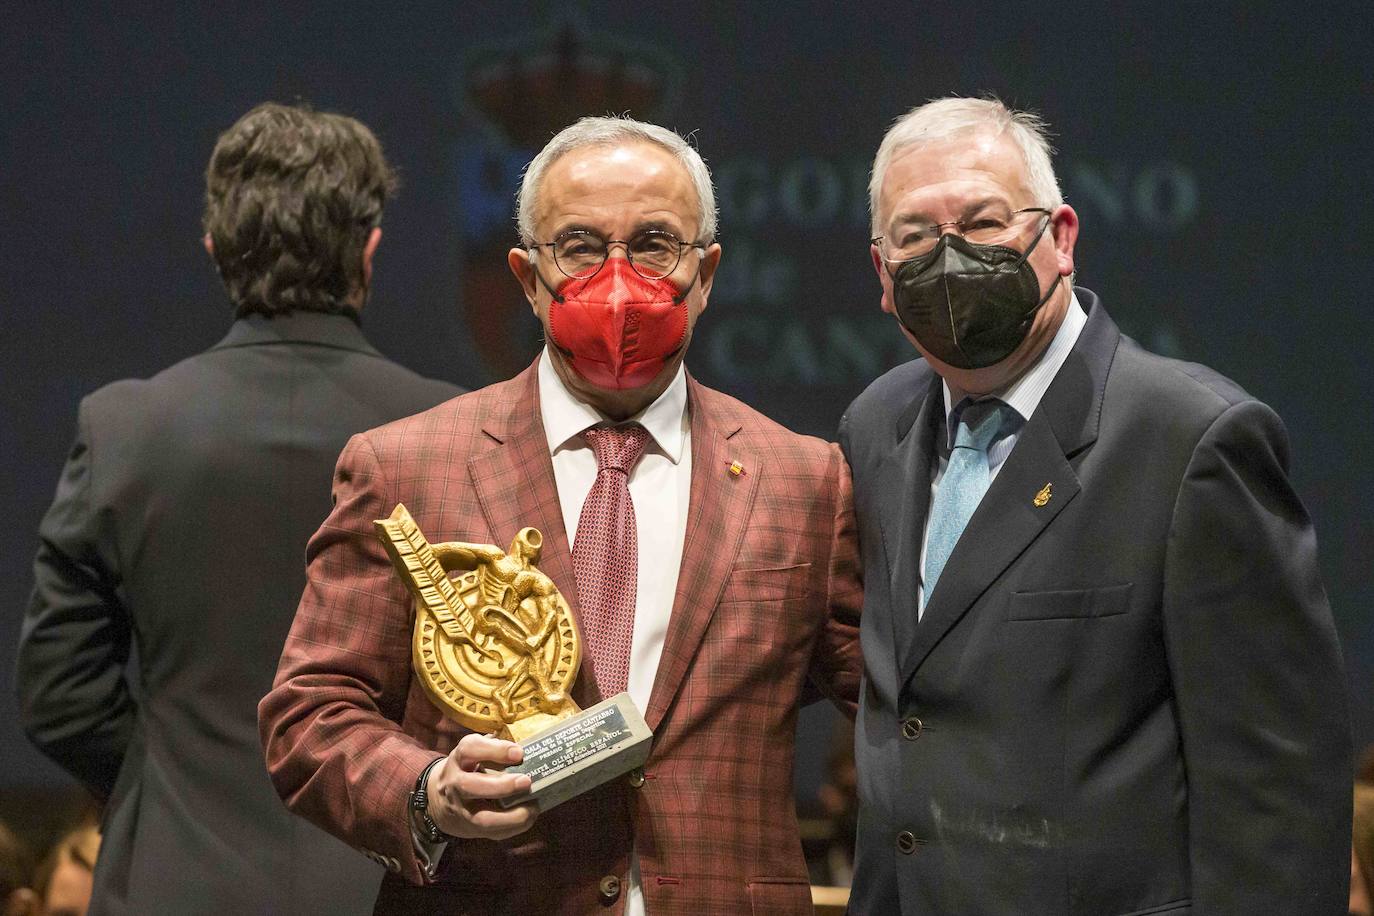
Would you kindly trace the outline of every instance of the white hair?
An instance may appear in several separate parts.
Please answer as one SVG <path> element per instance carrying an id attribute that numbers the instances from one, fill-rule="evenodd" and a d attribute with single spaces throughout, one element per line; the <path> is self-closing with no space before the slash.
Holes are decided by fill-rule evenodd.
<path id="1" fill-rule="evenodd" d="M 698 237 L 687 241 L 714 241 L 717 228 L 717 214 L 710 172 L 697 150 L 675 131 L 624 116 L 584 117 L 555 135 L 526 167 L 517 199 L 517 226 L 522 244 L 531 245 L 536 241 L 534 233 L 534 215 L 538 207 L 538 197 L 545 172 L 559 158 L 575 149 L 588 146 L 608 146 L 626 142 L 648 142 L 671 152 L 685 168 L 695 188 L 699 203 Z"/>
<path id="2" fill-rule="evenodd" d="M 908 148 L 946 139 L 960 133 L 984 130 L 997 135 L 1007 133 L 1019 149 L 1025 162 L 1028 189 L 1035 198 L 1035 205 L 1053 209 L 1063 203 L 1063 196 L 1051 163 L 1052 148 L 1048 142 L 1047 125 L 1036 113 L 1010 109 L 995 98 L 980 99 L 957 97 L 948 97 L 930 101 L 911 110 L 897 119 L 882 140 L 874 160 L 869 186 L 870 208 L 873 232 L 879 235 L 879 199 L 886 172 L 895 154 Z"/>

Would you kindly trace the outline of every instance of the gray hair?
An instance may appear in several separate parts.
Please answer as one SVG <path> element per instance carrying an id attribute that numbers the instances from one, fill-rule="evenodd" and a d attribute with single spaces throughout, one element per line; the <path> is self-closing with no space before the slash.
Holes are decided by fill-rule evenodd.
<path id="1" fill-rule="evenodd" d="M 537 208 L 539 191 L 545 172 L 557 159 L 577 148 L 598 145 L 608 146 L 626 142 L 648 142 L 665 149 L 676 157 L 686 170 L 697 192 L 700 212 L 697 240 L 714 241 L 717 228 L 717 214 L 710 172 L 697 150 L 685 139 L 674 131 L 624 116 L 584 117 L 555 135 L 527 166 L 517 198 L 517 225 L 522 245 L 534 244 L 534 214 Z"/>
<path id="2" fill-rule="evenodd" d="M 908 148 L 946 139 L 958 133 L 987 129 L 997 135 L 1008 133 L 1019 149 L 1025 162 L 1028 189 L 1034 196 L 1036 205 L 1053 209 L 1063 204 L 1063 196 L 1051 163 L 1052 148 L 1048 142 L 1047 125 L 1036 113 L 1010 109 L 996 98 L 979 99 L 956 97 L 949 97 L 930 101 L 913 109 L 897 119 L 882 140 L 874 160 L 869 186 L 872 231 L 877 234 L 883 230 L 879 225 L 879 198 L 887 169 L 896 154 Z"/>

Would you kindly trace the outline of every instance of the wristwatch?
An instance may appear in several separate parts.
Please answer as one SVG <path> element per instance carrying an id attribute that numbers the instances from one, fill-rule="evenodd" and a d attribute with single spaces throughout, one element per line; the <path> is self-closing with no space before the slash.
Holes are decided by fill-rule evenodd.
<path id="1" fill-rule="evenodd" d="M 421 826 L 420 831 L 430 843 L 446 843 L 456 838 L 440 829 L 427 811 L 429 798 L 426 787 L 427 779 L 431 770 L 445 759 L 445 757 L 437 757 L 422 770 L 409 797 L 409 809 L 417 814 Z"/>

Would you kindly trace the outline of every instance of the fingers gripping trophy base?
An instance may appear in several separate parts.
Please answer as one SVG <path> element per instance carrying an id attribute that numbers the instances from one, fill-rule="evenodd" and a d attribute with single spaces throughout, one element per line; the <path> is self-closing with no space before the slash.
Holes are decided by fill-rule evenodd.
<path id="1" fill-rule="evenodd" d="M 645 763 L 651 750 L 652 734 L 628 693 L 623 692 L 614 697 L 519 741 L 524 752 L 523 763 L 506 768 L 503 772 L 531 776 L 530 791 L 500 801 L 505 809 L 533 800 L 541 813 L 581 793 L 632 771 Z"/>

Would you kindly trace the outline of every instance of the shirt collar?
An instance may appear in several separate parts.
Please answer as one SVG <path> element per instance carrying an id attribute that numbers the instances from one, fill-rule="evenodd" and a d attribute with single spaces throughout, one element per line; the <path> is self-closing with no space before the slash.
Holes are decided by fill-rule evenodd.
<path id="1" fill-rule="evenodd" d="M 589 427 L 612 421 L 594 407 L 578 399 L 566 388 L 553 366 L 546 348 L 540 356 L 537 375 L 541 416 L 551 456 L 567 446 Z M 684 366 L 680 364 L 674 377 L 664 392 L 643 410 L 629 419 L 639 423 L 648 431 L 659 451 L 675 465 L 681 460 L 688 426 L 687 391 Z"/>
<path id="2" fill-rule="evenodd" d="M 1004 389 L 991 395 L 1000 399 L 1014 410 L 1024 424 L 1037 408 L 1046 391 L 1072 350 L 1088 318 L 1073 291 L 1063 322 L 1049 345 L 1032 366 Z M 957 422 L 950 388 L 946 382 L 942 382 L 943 397 L 946 417 L 947 445 L 952 450 L 957 429 L 952 425 Z"/>

